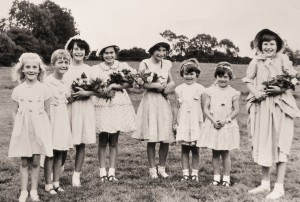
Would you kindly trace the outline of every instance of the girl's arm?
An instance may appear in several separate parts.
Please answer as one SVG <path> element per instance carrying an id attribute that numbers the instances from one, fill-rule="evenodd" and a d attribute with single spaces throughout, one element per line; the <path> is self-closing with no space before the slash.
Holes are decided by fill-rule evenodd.
<path id="1" fill-rule="evenodd" d="M 259 91 L 257 90 L 255 86 L 251 83 L 246 83 L 246 85 L 249 90 L 255 97 L 259 102 L 263 100 L 268 96 L 265 92 Z"/>
<path id="2" fill-rule="evenodd" d="M 173 92 L 175 87 L 175 84 L 172 78 L 172 76 L 170 72 L 170 69 L 168 72 L 168 79 L 167 84 L 164 91 L 165 94 L 169 94 Z"/>
<path id="3" fill-rule="evenodd" d="M 203 111 L 206 117 L 211 120 L 211 121 L 216 129 L 220 129 L 221 127 L 221 126 L 218 122 L 218 120 L 215 120 L 213 116 L 211 114 L 209 110 L 211 99 L 211 97 L 210 96 L 206 96 L 205 104 L 204 105 L 204 109 Z"/>
<path id="4" fill-rule="evenodd" d="M 18 111 L 18 106 L 19 108 L 18 102 L 14 101 L 13 100 L 12 113 L 12 123 L 14 126 L 15 118 L 15 117 Z"/>
<path id="5" fill-rule="evenodd" d="M 92 96 L 93 95 L 95 95 L 95 92 L 93 91 L 86 91 L 83 89 L 79 87 L 75 87 L 78 89 L 79 89 L 79 91 L 75 93 L 71 93 L 71 94 L 74 98 L 78 98 L 80 99 Z"/>
<path id="6" fill-rule="evenodd" d="M 112 84 L 107 87 L 107 91 L 109 92 L 111 90 L 118 90 L 127 89 L 132 87 L 132 84 L 126 83 L 125 83 L 121 85 L 113 83 L 114 84 Z"/>
<path id="7" fill-rule="evenodd" d="M 178 93 L 175 92 L 175 106 L 173 112 L 173 129 L 175 130 L 178 123 L 179 118 L 178 115 L 178 109 L 180 108 L 180 104 L 178 99 L 179 99 Z"/>
<path id="8" fill-rule="evenodd" d="M 45 99 L 44 104 L 45 110 L 49 118 L 50 121 L 50 101 L 51 103 L 50 99 L 52 98 L 50 98 L 46 100 Z"/>
<path id="9" fill-rule="evenodd" d="M 207 94 L 203 93 L 201 95 L 201 108 L 204 113 L 204 108 L 206 100 L 206 95 Z M 203 120 L 205 120 L 205 115 L 203 112 Z"/>

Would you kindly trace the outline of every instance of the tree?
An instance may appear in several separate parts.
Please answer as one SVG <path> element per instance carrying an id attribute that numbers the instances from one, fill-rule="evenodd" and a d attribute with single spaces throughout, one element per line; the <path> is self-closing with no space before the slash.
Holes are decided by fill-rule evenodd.
<path id="1" fill-rule="evenodd" d="M 211 36 L 207 34 L 198 34 L 196 37 L 192 38 L 189 42 L 189 51 L 199 51 L 202 53 L 210 55 L 213 55 L 213 50 L 218 44 L 218 42 L 216 38 Z"/>
<path id="2" fill-rule="evenodd" d="M 122 60 L 129 60 L 140 61 L 144 59 L 149 57 L 149 53 L 148 55 L 145 50 L 141 48 L 135 47 L 134 47 L 130 49 L 124 49 L 120 51 L 119 55 L 119 59 Z"/>
<path id="3" fill-rule="evenodd" d="M 227 56 L 232 57 L 237 57 L 238 55 L 239 49 L 238 47 L 234 45 L 232 41 L 228 39 L 222 39 L 219 43 L 219 47 L 225 49 Z"/>
<path id="4" fill-rule="evenodd" d="M 21 47 L 16 46 L 16 45 L 6 34 L 0 33 L 0 65 L 6 66 L 10 65 L 17 60 L 20 56 L 22 51 Z"/>

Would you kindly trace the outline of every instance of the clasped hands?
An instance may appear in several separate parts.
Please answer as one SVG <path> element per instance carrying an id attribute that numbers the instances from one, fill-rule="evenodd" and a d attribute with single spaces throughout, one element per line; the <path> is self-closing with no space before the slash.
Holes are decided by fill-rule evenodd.
<path id="1" fill-rule="evenodd" d="M 285 92 L 286 89 L 281 88 L 277 86 L 267 86 L 269 87 L 262 91 L 259 91 L 254 95 L 257 101 L 259 102 L 265 99 L 267 98 L 265 97 L 272 96 L 276 96 Z"/>
<path id="2" fill-rule="evenodd" d="M 173 92 L 174 91 L 175 83 L 173 82 L 165 83 L 161 83 L 157 82 L 152 84 L 156 85 L 154 86 L 157 90 L 157 91 L 161 93 L 163 92 L 165 94 L 169 94 Z"/>

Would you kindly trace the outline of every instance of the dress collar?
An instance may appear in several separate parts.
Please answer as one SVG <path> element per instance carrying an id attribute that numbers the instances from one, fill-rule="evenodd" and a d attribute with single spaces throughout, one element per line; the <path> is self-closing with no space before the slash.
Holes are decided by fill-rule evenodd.
<path id="1" fill-rule="evenodd" d="M 55 85 L 56 86 L 57 86 L 61 84 L 65 84 L 66 82 L 67 81 L 63 78 L 60 80 L 56 79 L 53 75 L 52 73 L 49 77 L 49 82 Z"/>
<path id="2" fill-rule="evenodd" d="M 100 63 L 99 65 L 102 70 L 106 71 L 113 70 L 117 70 L 119 67 L 119 61 L 115 60 L 113 65 L 111 66 L 106 65 L 105 62 Z"/>

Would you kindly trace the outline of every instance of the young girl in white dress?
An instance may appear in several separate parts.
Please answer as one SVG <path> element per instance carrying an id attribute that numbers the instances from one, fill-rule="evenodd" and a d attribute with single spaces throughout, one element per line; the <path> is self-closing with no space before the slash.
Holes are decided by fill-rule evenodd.
<path id="1" fill-rule="evenodd" d="M 152 179 L 158 178 L 158 174 L 164 178 L 169 176 L 165 171 L 166 161 L 169 148 L 169 143 L 176 141 L 172 129 L 172 112 L 171 107 L 167 99 L 161 94 L 163 93 L 167 95 L 174 91 L 175 84 L 172 78 L 170 71 L 172 64 L 169 60 L 164 59 L 170 49 L 170 45 L 165 42 L 159 42 L 151 47 L 148 52 L 151 54 L 151 58 L 143 60 L 140 64 L 139 69 L 140 72 L 147 70 L 158 73 L 159 78 L 158 82 L 146 83 L 143 86 L 146 90 L 140 103 L 137 114 L 137 131 L 131 136 L 136 139 L 147 141 L 147 153 L 149 165 L 149 172 Z M 155 147 L 157 143 L 160 143 L 159 154 L 159 164 L 157 170 L 155 163 Z"/>
<path id="2" fill-rule="evenodd" d="M 20 173 L 21 181 L 21 194 L 18 201 L 25 202 L 28 196 L 28 192 L 27 188 L 29 171 L 28 167 L 31 165 L 31 187 L 30 196 L 32 201 L 39 201 L 39 197 L 37 192 L 40 166 L 40 154 L 50 157 L 53 156 L 52 139 L 52 131 L 49 119 L 49 110 L 51 93 L 48 87 L 41 83 L 46 71 L 46 67 L 37 53 L 23 53 L 13 70 L 13 81 L 19 81 L 21 84 L 14 88 L 11 98 L 13 99 L 13 120 L 14 124 L 10 143 L 8 157 L 21 157 Z"/>
<path id="3" fill-rule="evenodd" d="M 58 192 L 63 192 L 64 190 L 60 187 L 59 183 L 63 152 L 69 150 L 69 148 L 73 148 L 72 137 L 71 131 L 68 111 L 67 106 L 67 97 L 70 93 L 69 86 L 67 85 L 67 81 L 63 78 L 64 74 L 68 71 L 70 62 L 70 56 L 69 52 L 63 49 L 58 49 L 52 54 L 51 58 L 51 62 L 53 69 L 53 74 L 49 75 L 45 80 L 45 84 L 49 87 L 51 91 L 50 108 L 50 120 L 52 127 L 53 153 L 53 157 L 46 157 L 44 169 L 45 173 L 45 179 L 46 183 L 45 190 L 51 194 L 55 194 Z M 51 173 L 53 170 L 53 182 L 52 184 Z"/>
<path id="4" fill-rule="evenodd" d="M 92 144 L 96 142 L 95 129 L 95 119 L 94 115 L 95 111 L 93 102 L 90 96 L 93 95 L 93 91 L 86 91 L 80 88 L 79 87 L 79 91 L 75 93 L 72 93 L 72 97 L 67 98 L 72 102 L 72 98 L 76 98 L 75 101 L 68 105 L 69 115 L 71 126 L 72 137 L 72 141 L 75 146 L 76 150 L 75 163 L 75 170 L 73 174 L 72 181 L 72 185 L 76 187 L 81 186 L 80 177 L 80 173 L 82 169 L 83 164 L 85 155 L 85 144 Z M 76 78 L 80 78 L 83 72 L 86 76 L 89 81 L 91 77 L 91 67 L 83 62 L 85 56 L 89 54 L 90 50 L 88 43 L 83 39 L 79 35 L 74 37 L 70 38 L 65 47 L 65 49 L 69 51 L 72 58 L 69 69 L 64 75 L 64 79 L 68 82 L 69 88 L 71 87 L 72 83 Z"/>
<path id="5" fill-rule="evenodd" d="M 206 147 L 212 149 L 212 159 L 214 178 L 210 185 L 215 185 L 230 186 L 230 175 L 231 165 L 230 150 L 238 149 L 240 144 L 240 140 L 239 127 L 235 118 L 238 114 L 239 110 L 239 102 L 240 92 L 229 86 L 229 82 L 233 77 L 232 69 L 230 64 L 226 62 L 222 62 L 217 64 L 214 76 L 216 80 L 215 84 L 208 88 L 206 92 L 206 99 L 203 111 L 206 117 L 205 121 L 202 126 L 199 139 L 197 142 L 197 147 Z M 223 161 L 223 178 L 221 183 L 220 170 L 220 156 Z"/>
<path id="6" fill-rule="evenodd" d="M 126 82 L 122 85 L 112 83 L 107 87 L 106 92 L 113 95 L 110 100 L 102 97 L 94 97 L 96 121 L 96 132 L 99 136 L 98 158 L 99 162 L 99 172 L 101 181 L 109 180 L 110 182 L 119 180 L 115 177 L 115 172 L 118 149 L 118 139 L 120 132 L 127 133 L 136 130 L 135 116 L 136 117 L 134 109 L 126 89 L 132 86 Z M 133 72 L 134 70 L 126 63 L 117 61 L 116 58 L 119 51 L 119 47 L 113 44 L 109 44 L 100 50 L 99 55 L 103 61 L 100 64 L 93 66 L 93 77 L 100 78 L 103 82 L 107 82 L 111 73 L 116 73 L 124 69 L 127 69 Z M 107 174 L 105 163 L 106 155 L 106 149 L 108 143 L 109 145 L 109 169 Z"/>
<path id="7" fill-rule="evenodd" d="M 184 79 L 185 83 L 180 85 L 175 88 L 176 104 L 174 111 L 173 129 L 176 130 L 176 141 L 181 144 L 182 156 L 181 154 L 183 176 L 181 180 L 184 181 L 189 179 L 189 157 L 190 151 L 192 154 L 192 167 L 191 180 L 195 181 L 199 180 L 198 176 L 199 164 L 199 149 L 196 145 L 196 141 L 199 139 L 200 131 L 201 126 L 203 122 L 203 118 L 202 105 L 204 102 L 204 97 L 205 87 L 198 83 L 195 83 L 201 72 L 200 68 L 196 59 L 193 58 L 188 60 L 182 65 L 180 70 L 180 74 Z"/>
<path id="8" fill-rule="evenodd" d="M 257 54 L 249 64 L 246 75 L 242 80 L 246 83 L 250 93 L 247 99 L 247 108 L 249 113 L 250 129 L 249 133 L 252 138 L 253 151 L 252 156 L 255 162 L 262 166 L 262 176 L 261 185 L 256 188 L 249 191 L 250 195 L 270 191 L 270 167 L 276 162 L 276 182 L 273 191 L 266 196 L 267 199 L 278 199 L 284 195 L 284 189 L 283 184 L 285 175 L 287 156 L 289 154 L 294 133 L 294 123 L 293 118 L 300 118 L 300 113 L 294 98 L 290 90 L 277 87 L 278 86 L 270 86 L 266 89 L 262 82 L 267 81 L 285 72 L 292 76 L 296 76 L 297 72 L 293 67 L 287 55 L 282 53 L 285 48 L 284 42 L 277 34 L 270 30 L 264 29 L 257 34 L 254 40 L 254 45 L 257 50 Z M 250 102 L 255 98 L 258 102 Z"/>

